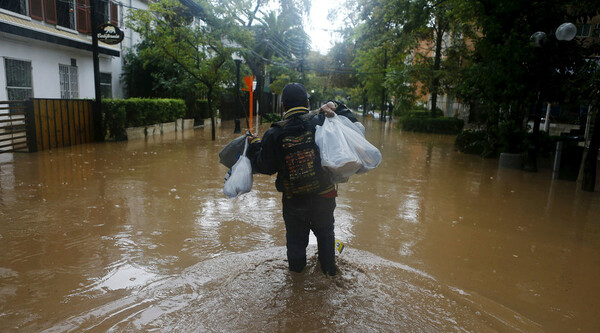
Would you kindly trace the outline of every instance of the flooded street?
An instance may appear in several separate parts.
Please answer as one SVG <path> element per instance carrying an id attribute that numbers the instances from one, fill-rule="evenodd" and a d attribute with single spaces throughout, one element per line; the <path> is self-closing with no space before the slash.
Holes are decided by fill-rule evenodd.
<path id="1" fill-rule="evenodd" d="M 253 191 L 236 199 L 227 199 L 222 191 L 226 168 L 218 163 L 218 153 L 233 137 L 233 122 L 224 122 L 214 143 L 207 128 L 142 140 L 93 144 L 28 154 L 0 154 L 0 332 L 156 331 L 161 332 L 331 331 L 348 332 L 398 331 L 459 332 L 551 332 L 568 331 L 597 332 L 600 326 L 600 193 L 581 192 L 573 181 L 551 180 L 551 169 L 533 173 L 497 168 L 497 160 L 486 160 L 454 151 L 454 137 L 401 132 L 377 121 L 366 121 L 367 139 L 382 151 L 383 161 L 378 168 L 340 185 L 335 214 L 335 234 L 347 247 L 337 258 L 341 274 L 334 278 L 324 278 L 316 262 L 316 240 L 311 238 L 308 268 L 300 275 L 288 273 L 285 252 L 285 228 L 281 214 L 281 195 L 275 191 L 274 177 L 255 175 Z"/>

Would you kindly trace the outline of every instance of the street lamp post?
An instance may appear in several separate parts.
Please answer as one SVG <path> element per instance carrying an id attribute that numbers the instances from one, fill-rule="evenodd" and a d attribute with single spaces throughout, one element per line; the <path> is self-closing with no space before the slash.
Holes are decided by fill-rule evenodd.
<path id="1" fill-rule="evenodd" d="M 528 156 L 526 165 L 524 166 L 524 170 L 533 172 L 537 172 L 537 160 L 538 140 L 542 105 L 544 96 L 543 89 L 539 86 L 538 101 L 535 106 L 534 121 L 534 125 L 531 137 L 532 141 L 529 146 L 528 151 Z M 574 24 L 566 22 L 560 25 L 552 36 L 559 41 L 571 41 L 576 36 L 577 30 Z M 530 40 L 536 49 L 541 50 L 542 46 L 547 43 L 549 37 L 545 32 L 538 31 L 531 35 Z M 547 116 L 545 122 L 549 121 L 549 116 Z M 542 70 L 549 70 L 546 68 L 542 68 Z"/>
<path id="2" fill-rule="evenodd" d="M 242 106 L 240 95 L 240 68 L 242 59 L 237 53 L 233 53 L 232 56 L 236 64 L 236 83 L 235 87 L 236 109 L 236 117 L 234 121 L 235 123 L 234 133 L 241 133 L 240 122 L 240 117 Z"/>

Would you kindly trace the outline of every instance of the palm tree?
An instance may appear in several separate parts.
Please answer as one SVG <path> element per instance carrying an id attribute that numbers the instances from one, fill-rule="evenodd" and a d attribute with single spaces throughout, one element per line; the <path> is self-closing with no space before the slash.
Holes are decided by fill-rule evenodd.
<path id="1" fill-rule="evenodd" d="M 260 23 L 259 25 L 252 27 L 254 34 L 254 44 L 245 51 L 245 59 L 252 72 L 257 79 L 257 90 L 260 94 L 258 99 L 259 103 L 259 110 L 264 110 L 264 96 L 263 91 L 264 85 L 265 69 L 267 64 L 274 64 L 281 65 L 302 71 L 303 60 L 308 53 L 310 42 L 310 37 L 297 22 L 294 17 L 288 14 L 285 15 L 279 14 L 274 11 L 270 11 L 264 17 L 257 19 Z"/>

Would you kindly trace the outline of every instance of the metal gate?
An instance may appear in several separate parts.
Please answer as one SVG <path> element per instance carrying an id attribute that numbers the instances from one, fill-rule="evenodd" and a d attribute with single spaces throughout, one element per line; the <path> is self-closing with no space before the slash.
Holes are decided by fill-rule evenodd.
<path id="1" fill-rule="evenodd" d="M 31 99 L 27 101 L 14 101 L 0 102 L 0 153 L 21 151 L 26 152 L 33 152 L 87 143 L 95 141 L 95 133 L 93 107 L 93 101 L 89 100 L 59 99 Z"/>
<path id="2" fill-rule="evenodd" d="M 0 153 L 23 151 L 28 151 L 27 138 L 26 123 L 25 116 L 26 118 L 27 101 L 0 101 Z"/>

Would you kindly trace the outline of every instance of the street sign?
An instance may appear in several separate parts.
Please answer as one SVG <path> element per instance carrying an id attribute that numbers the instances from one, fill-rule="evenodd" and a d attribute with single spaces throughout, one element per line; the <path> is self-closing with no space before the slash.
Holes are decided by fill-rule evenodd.
<path id="1" fill-rule="evenodd" d="M 98 26 L 98 30 L 97 36 L 98 40 L 104 43 L 112 45 L 120 43 L 124 39 L 124 34 L 118 27 L 110 23 L 106 23 Z"/>

